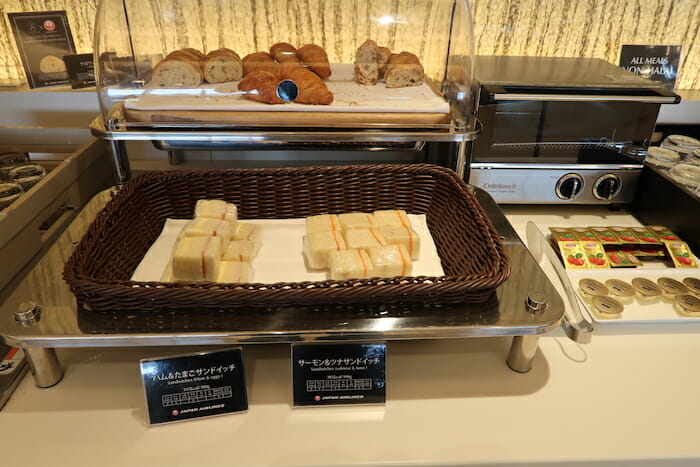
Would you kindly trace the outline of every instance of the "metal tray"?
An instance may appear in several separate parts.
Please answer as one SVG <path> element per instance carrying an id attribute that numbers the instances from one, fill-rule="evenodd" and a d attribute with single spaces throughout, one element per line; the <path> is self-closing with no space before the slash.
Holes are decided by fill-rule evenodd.
<path id="1" fill-rule="evenodd" d="M 74 297 L 60 275 L 74 245 L 109 198 L 108 192 L 101 192 L 90 202 L 29 275 L 16 289 L 0 309 L 0 333 L 8 343 L 23 346 L 38 386 L 50 386 L 60 381 L 62 374 L 54 347 L 91 347 L 287 343 L 309 341 L 350 341 L 455 338 L 489 336 L 514 336 L 508 360 L 509 366 L 517 372 L 529 371 L 537 346 L 538 336 L 557 327 L 565 311 L 562 299 L 488 194 L 476 188 L 477 197 L 502 238 L 514 270 L 511 276 L 486 303 L 442 306 L 404 306 L 279 308 L 264 310 L 238 311 L 234 314 L 214 313 L 192 313 L 184 317 L 174 313 L 143 316 L 133 313 L 119 321 L 102 319 L 101 315 L 77 309 Z M 546 311 L 530 312 L 526 304 L 528 297 L 547 301 Z M 25 302 L 33 302 L 40 313 L 38 320 L 33 308 Z M 16 316 L 24 301 L 24 315 Z"/>

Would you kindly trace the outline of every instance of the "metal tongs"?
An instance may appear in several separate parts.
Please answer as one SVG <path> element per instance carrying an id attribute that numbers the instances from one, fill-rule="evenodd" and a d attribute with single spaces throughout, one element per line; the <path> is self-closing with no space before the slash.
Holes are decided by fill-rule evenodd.
<path id="1" fill-rule="evenodd" d="M 527 241 L 529 250 L 537 262 L 541 262 L 543 254 L 551 264 L 557 274 L 566 294 L 570 306 L 565 308 L 565 313 L 562 322 L 562 326 L 568 337 L 576 342 L 583 343 L 590 343 L 593 331 L 593 326 L 584 316 L 579 306 L 577 296 L 565 270 L 555 252 L 550 246 L 546 238 L 541 232 L 534 222 L 529 221 L 526 227 Z"/>

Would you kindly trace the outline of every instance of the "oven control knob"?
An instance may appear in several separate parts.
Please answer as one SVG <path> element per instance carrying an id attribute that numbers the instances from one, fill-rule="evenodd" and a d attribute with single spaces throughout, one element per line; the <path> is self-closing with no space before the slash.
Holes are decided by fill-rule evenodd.
<path id="1" fill-rule="evenodd" d="M 555 190 L 557 197 L 564 200 L 573 200 L 581 193 L 584 184 L 583 179 L 580 175 L 574 173 L 570 173 L 561 177 L 556 183 Z"/>
<path id="2" fill-rule="evenodd" d="M 613 174 L 605 174 L 597 179 L 594 183 L 593 188 L 593 193 L 596 198 L 600 200 L 612 200 L 620 191 L 622 185 L 618 176 Z"/>

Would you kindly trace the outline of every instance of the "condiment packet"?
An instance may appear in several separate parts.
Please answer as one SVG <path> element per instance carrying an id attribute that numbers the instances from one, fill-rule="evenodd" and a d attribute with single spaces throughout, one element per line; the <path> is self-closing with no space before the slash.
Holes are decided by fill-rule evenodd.
<path id="1" fill-rule="evenodd" d="M 622 251 L 608 251 L 606 255 L 612 268 L 624 268 L 637 267 L 642 263 L 634 256 L 630 255 Z"/>
<path id="2" fill-rule="evenodd" d="M 694 257 L 689 247 L 685 242 L 677 241 L 664 241 L 664 244 L 676 268 L 698 268 Z"/>
<path id="3" fill-rule="evenodd" d="M 617 236 L 622 243 L 635 244 L 639 243 L 639 240 L 634 232 L 630 228 L 624 227 L 611 227 L 611 229 Z"/>
<path id="4" fill-rule="evenodd" d="M 588 227 L 597 237 L 599 242 L 605 245 L 618 245 L 621 243 L 615 232 L 608 227 Z"/>
<path id="5" fill-rule="evenodd" d="M 586 260 L 589 268 L 593 269 L 606 268 L 611 268 L 607 257 L 602 245 L 598 242 L 579 242 L 584 251 Z"/>
<path id="6" fill-rule="evenodd" d="M 662 245 L 662 241 L 658 238 L 654 232 L 649 229 L 645 227 L 633 227 L 631 230 L 636 234 L 641 244 L 653 244 Z"/>
<path id="7" fill-rule="evenodd" d="M 575 241 L 576 237 L 570 229 L 566 228 L 554 227 L 550 227 L 549 229 L 553 238 L 554 242 L 569 241 Z"/>
<path id="8" fill-rule="evenodd" d="M 583 227 L 570 228 L 572 233 L 573 233 L 577 240 L 582 241 L 591 241 L 595 242 L 599 241 L 599 240 L 595 233 L 591 230 L 587 228 Z"/>
<path id="9" fill-rule="evenodd" d="M 576 241 L 561 241 L 557 243 L 565 268 L 570 269 L 588 269 L 588 264 L 585 257 L 584 251 L 580 243 Z"/>
<path id="10" fill-rule="evenodd" d="M 680 237 L 679 237 L 674 233 L 664 226 L 647 226 L 646 228 L 653 232 L 661 241 L 680 241 Z"/>

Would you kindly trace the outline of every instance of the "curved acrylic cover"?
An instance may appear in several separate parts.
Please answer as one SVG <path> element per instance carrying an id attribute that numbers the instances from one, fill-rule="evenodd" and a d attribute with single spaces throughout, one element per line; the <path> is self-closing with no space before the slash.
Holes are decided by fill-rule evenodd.
<path id="1" fill-rule="evenodd" d="M 232 128 L 253 127 L 337 128 L 428 129 L 461 133 L 472 129 L 473 40 L 471 16 L 467 0 L 279 0 L 168 0 L 155 3 L 138 0 L 101 0 L 97 13 L 95 32 L 95 52 L 97 91 L 107 128 L 159 127 L 194 122 L 198 126 L 229 124 Z M 152 70 L 167 54 L 187 46 L 206 53 L 224 47 L 234 50 L 241 57 L 257 51 L 268 51 L 276 42 L 288 42 L 298 47 L 307 44 L 319 44 L 327 52 L 333 73 L 325 83 L 334 95 L 334 104 L 312 106 L 295 103 L 276 105 L 265 104 L 246 99 L 235 82 L 183 86 L 179 83 L 156 88 L 151 80 Z M 396 53 L 406 50 L 417 55 L 425 71 L 425 83 L 420 86 L 389 88 L 381 81 L 372 87 L 356 83 L 353 64 L 358 46 L 369 38 Z"/>

